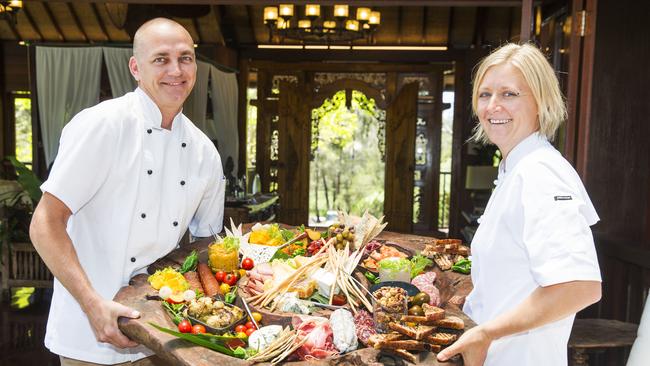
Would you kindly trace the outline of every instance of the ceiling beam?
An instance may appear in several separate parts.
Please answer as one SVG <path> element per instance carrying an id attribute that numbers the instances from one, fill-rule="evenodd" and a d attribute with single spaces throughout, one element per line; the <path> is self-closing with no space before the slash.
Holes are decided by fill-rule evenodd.
<path id="1" fill-rule="evenodd" d="M 221 27 L 221 14 L 218 6 L 214 5 L 211 8 L 214 15 L 214 20 L 216 24 L 216 33 L 215 35 L 217 39 L 216 43 L 220 45 L 225 46 L 225 42 Z"/>
<path id="2" fill-rule="evenodd" d="M 22 38 L 18 32 L 16 27 L 14 23 L 10 20 L 8 19 L 4 19 L 5 23 L 6 22 L 17 41 L 22 41 Z"/>
<path id="3" fill-rule="evenodd" d="M 90 40 L 86 32 L 81 23 L 77 13 L 74 8 L 74 7 L 71 3 L 67 2 L 66 5 L 72 16 L 76 26 L 77 26 L 82 34 L 84 41 L 88 42 Z"/>
<path id="4" fill-rule="evenodd" d="M 425 44 L 427 39 L 428 25 L 428 9 L 427 7 L 423 7 L 421 12 L 422 16 L 422 20 L 421 37 L 422 43 Z"/>
<path id="5" fill-rule="evenodd" d="M 61 29 L 52 12 L 47 2 L 43 2 L 42 4 L 48 17 L 52 23 L 54 27 L 57 32 L 58 37 L 60 41 L 67 41 Z"/>
<path id="6" fill-rule="evenodd" d="M 383 6 L 443 6 L 447 7 L 452 6 L 468 6 L 472 7 L 483 6 L 493 7 L 498 6 L 503 6 L 507 7 L 516 6 L 521 6 L 522 0 L 354 0 L 354 6 L 365 5 L 380 7 Z M 184 0 L 183 5 L 276 5 L 287 2 L 285 0 Z M 112 0 L 109 2 L 118 3 L 143 4 L 178 4 L 180 0 Z M 339 4 L 341 0 L 295 0 L 290 2 L 296 5 L 312 4 L 329 5 Z M 97 0 L 75 0 L 79 2 L 85 2 L 104 3 L 107 1 Z M 65 2 L 70 0 L 45 0 L 42 2 Z"/>
<path id="7" fill-rule="evenodd" d="M 30 11 L 29 10 L 27 6 L 24 6 L 22 10 L 31 28 L 36 32 L 39 37 L 39 41 L 43 41 L 44 39 L 43 35 L 36 25 Z"/>
<path id="8" fill-rule="evenodd" d="M 97 21 L 106 41 L 110 42 L 112 41 L 104 23 L 103 22 L 96 5 L 95 3 L 90 4 L 90 5 L 94 15 Z"/>

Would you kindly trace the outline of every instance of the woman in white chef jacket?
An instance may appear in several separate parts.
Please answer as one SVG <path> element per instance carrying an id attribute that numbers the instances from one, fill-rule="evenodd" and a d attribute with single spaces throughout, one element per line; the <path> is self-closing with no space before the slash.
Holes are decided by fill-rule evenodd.
<path id="1" fill-rule="evenodd" d="M 549 142 L 566 116 L 566 109 L 554 71 L 542 53 L 533 45 L 507 44 L 494 51 L 479 64 L 473 82 L 472 104 L 479 121 L 473 139 L 478 142 L 496 144 L 503 157 L 495 187 L 472 243 L 472 278 L 474 289 L 467 298 L 464 310 L 478 325 L 468 331 L 453 345 L 438 354 L 441 361 L 460 353 L 466 366 L 484 365 L 553 365 L 567 365 L 567 344 L 576 311 L 600 300 L 601 294 L 601 278 L 590 227 L 599 219 L 579 177 L 573 168 Z"/>

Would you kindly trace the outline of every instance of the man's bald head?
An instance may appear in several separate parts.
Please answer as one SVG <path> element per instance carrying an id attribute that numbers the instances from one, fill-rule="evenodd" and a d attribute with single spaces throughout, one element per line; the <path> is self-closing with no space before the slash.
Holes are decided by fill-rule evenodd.
<path id="1" fill-rule="evenodd" d="M 134 36 L 133 43 L 133 54 L 137 60 L 141 60 L 143 49 L 147 48 L 148 39 L 153 35 L 168 32 L 177 32 L 187 36 L 187 40 L 189 44 L 193 44 L 192 38 L 188 31 L 180 24 L 168 18 L 155 18 L 146 22 L 139 27 Z"/>

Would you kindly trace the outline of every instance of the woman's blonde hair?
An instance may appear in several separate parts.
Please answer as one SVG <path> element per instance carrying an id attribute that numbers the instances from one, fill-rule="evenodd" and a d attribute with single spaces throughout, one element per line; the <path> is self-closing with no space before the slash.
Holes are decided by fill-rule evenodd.
<path id="1" fill-rule="evenodd" d="M 489 68 L 496 65 L 509 64 L 517 68 L 522 74 L 532 92 L 537 107 L 540 132 L 552 141 L 558 128 L 567 117 L 566 105 L 560 89 L 558 80 L 553 69 L 541 51 L 535 46 L 529 43 L 521 45 L 508 43 L 495 50 L 478 64 L 473 80 L 472 103 L 473 114 L 477 116 L 478 91 L 481 82 Z M 474 133 L 470 140 L 481 143 L 490 143 L 480 123 L 473 129 Z"/>

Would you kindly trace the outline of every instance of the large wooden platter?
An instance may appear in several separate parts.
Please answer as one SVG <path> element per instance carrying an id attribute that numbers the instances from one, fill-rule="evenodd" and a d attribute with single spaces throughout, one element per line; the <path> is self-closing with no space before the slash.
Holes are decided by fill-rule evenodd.
<path id="1" fill-rule="evenodd" d="M 130 285 L 122 288 L 116 296 L 115 300 L 138 311 L 143 315 L 138 319 L 122 320 L 119 327 L 127 336 L 151 349 L 164 359 L 175 365 L 221 365 L 225 366 L 250 365 L 247 361 L 236 359 L 187 342 L 161 332 L 150 326 L 149 321 L 170 328 L 176 327 L 157 300 L 148 300 L 147 296 L 156 294 L 147 281 L 147 275 L 142 274 L 131 279 Z M 387 356 L 374 349 L 364 348 L 345 355 L 318 361 L 292 362 L 291 365 L 380 365 L 389 363 Z M 466 296 L 472 288 L 470 276 L 447 271 L 443 273 L 436 268 L 438 275 L 436 285 L 440 291 L 443 304 L 454 295 Z M 170 265 L 179 266 L 188 254 L 196 248 L 199 252 L 199 258 L 203 261 L 207 261 L 207 246 L 210 240 L 201 240 L 179 248 L 150 266 L 148 270 L 150 273 Z M 421 251 L 432 238 L 413 235 L 384 232 L 377 238 L 397 243 L 413 251 Z M 434 354 L 427 351 L 420 360 L 419 364 L 434 365 L 455 365 L 459 363 L 438 363 Z M 265 313 L 265 324 L 278 323 L 286 323 L 289 315 Z M 475 324 L 454 305 L 449 304 L 446 308 L 449 313 L 463 318 L 468 328 Z M 394 360 L 393 364 L 405 364 L 400 360 Z"/>

